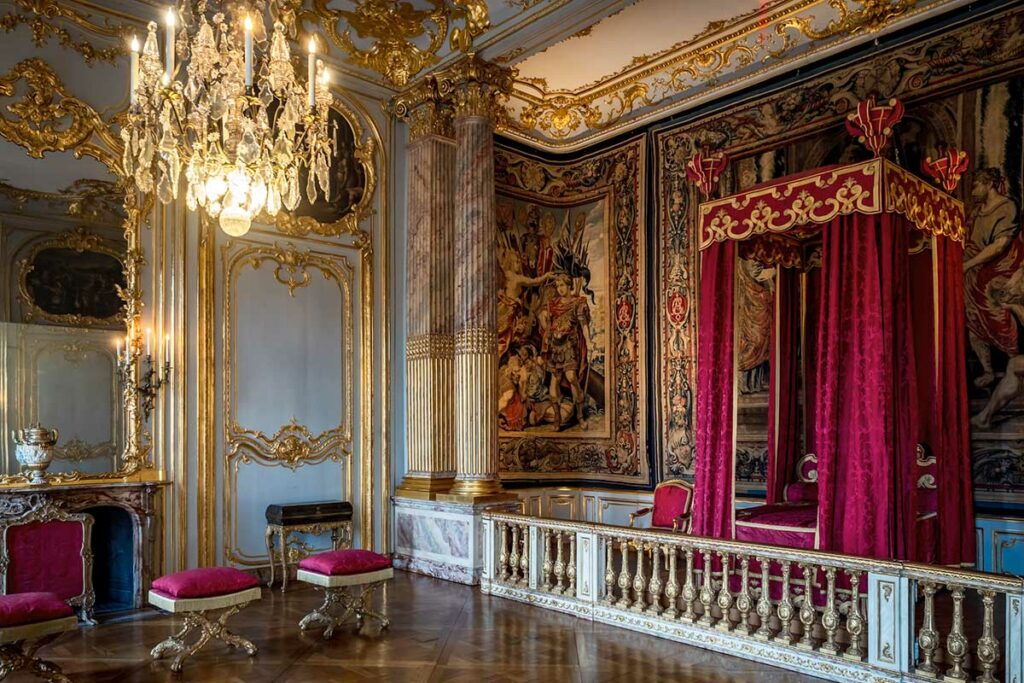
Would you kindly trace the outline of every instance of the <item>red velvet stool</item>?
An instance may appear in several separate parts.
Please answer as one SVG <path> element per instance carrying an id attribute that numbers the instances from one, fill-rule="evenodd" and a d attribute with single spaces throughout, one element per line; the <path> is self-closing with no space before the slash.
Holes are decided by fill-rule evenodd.
<path id="1" fill-rule="evenodd" d="M 325 589 L 325 598 L 323 604 L 305 616 L 298 625 L 302 631 L 316 624 L 324 626 L 323 638 L 330 638 L 336 628 L 354 614 L 358 628 L 362 629 L 366 616 L 378 621 L 383 629 L 388 627 L 389 621 L 385 616 L 369 609 L 368 603 L 374 591 L 393 576 L 390 557 L 366 550 L 345 549 L 316 554 L 300 561 L 296 579 Z M 357 596 L 349 592 L 349 586 L 364 586 Z M 339 607 L 344 611 L 337 615 Z"/>
<path id="2" fill-rule="evenodd" d="M 78 628 L 78 619 L 74 615 L 72 608 L 55 594 L 43 592 L 19 593 L 0 596 L 0 681 L 13 672 L 24 671 L 54 683 L 70 683 L 70 679 L 63 675 L 59 666 L 38 658 L 34 655 L 38 649 L 48 644 L 64 633 Z"/>
<path id="3" fill-rule="evenodd" d="M 153 648 L 150 655 L 156 660 L 170 654 L 176 655 L 171 665 L 172 671 L 179 672 L 184 661 L 206 645 L 211 638 L 219 640 L 234 648 L 243 648 L 250 657 L 257 653 L 257 648 L 252 642 L 228 631 L 226 627 L 227 620 L 250 603 L 261 598 L 258 578 L 239 570 L 228 567 L 213 567 L 188 570 L 164 576 L 153 582 L 148 598 L 151 605 L 171 613 L 184 613 L 185 622 L 181 630 Z M 185 638 L 197 631 L 199 636 L 192 645 L 185 645 Z M 224 610 L 214 621 L 207 617 L 207 612 Z"/>

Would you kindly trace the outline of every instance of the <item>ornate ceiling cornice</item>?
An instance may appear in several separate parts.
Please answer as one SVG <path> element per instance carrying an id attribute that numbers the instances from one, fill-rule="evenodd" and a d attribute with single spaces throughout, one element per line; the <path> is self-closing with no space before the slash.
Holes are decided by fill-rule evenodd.
<path id="1" fill-rule="evenodd" d="M 517 79 L 508 104 L 508 115 L 501 127 L 502 133 L 535 147 L 551 151 L 571 151 L 663 117 L 689 106 L 775 75 L 827 52 L 841 49 L 928 13 L 937 13 L 964 4 L 967 0 L 776 0 L 761 10 L 711 24 L 697 36 L 654 54 L 638 56 L 617 72 L 573 90 L 551 90 L 543 79 Z"/>

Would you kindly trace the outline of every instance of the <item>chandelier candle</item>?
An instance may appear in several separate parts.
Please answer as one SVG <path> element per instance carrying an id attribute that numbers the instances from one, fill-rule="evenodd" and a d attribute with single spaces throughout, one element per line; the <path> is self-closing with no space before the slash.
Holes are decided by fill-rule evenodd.
<path id="1" fill-rule="evenodd" d="M 304 82 L 293 64 L 290 44 L 282 23 L 274 22 L 272 31 L 264 31 L 266 14 L 219 0 L 197 0 L 197 11 L 181 14 L 189 19 L 179 30 L 178 54 L 182 59 L 176 74 L 174 67 L 176 9 L 167 10 L 165 59 L 161 59 L 157 24 L 151 23 L 142 46 L 132 106 L 121 136 L 125 144 L 124 165 L 141 193 L 154 192 L 164 205 L 177 199 L 183 174 L 188 210 L 202 210 L 230 236 L 245 235 L 255 218 L 271 219 L 282 210 L 295 211 L 304 194 L 310 204 L 330 195 L 330 170 L 336 150 L 328 117 L 333 100 L 326 77 L 319 77 L 315 35 L 309 41 L 308 82 Z"/>
<path id="2" fill-rule="evenodd" d="M 134 107 L 136 103 L 136 90 L 138 85 L 139 59 L 139 54 L 140 46 L 137 37 L 133 36 L 131 40 L 130 49 L 130 88 L 129 97 L 130 105 Z"/>
<path id="3" fill-rule="evenodd" d="M 176 20 L 174 8 L 168 8 L 166 14 L 166 56 L 166 72 L 169 79 L 173 78 L 174 74 L 175 54 L 175 28 Z"/>

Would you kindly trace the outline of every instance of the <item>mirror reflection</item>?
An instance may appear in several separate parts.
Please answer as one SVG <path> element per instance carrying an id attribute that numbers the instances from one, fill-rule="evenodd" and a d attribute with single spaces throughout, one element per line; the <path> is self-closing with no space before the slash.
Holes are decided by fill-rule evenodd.
<path id="1" fill-rule="evenodd" d="M 52 153 L 39 160 L 27 156 L 22 148 L 0 140 L 0 265 L 3 271 L 0 305 L 0 399 L 3 403 L 2 475 L 12 476 L 35 468 L 25 462 L 32 457 L 30 427 L 38 424 L 56 434 L 51 460 L 45 470 L 49 475 L 100 474 L 118 471 L 125 443 L 125 422 L 117 364 L 117 346 L 127 334 L 120 291 L 125 287 L 125 216 L 115 177 L 100 163 L 89 158 L 75 159 L 71 153 Z M 17 441 L 30 444 L 18 447 Z"/>

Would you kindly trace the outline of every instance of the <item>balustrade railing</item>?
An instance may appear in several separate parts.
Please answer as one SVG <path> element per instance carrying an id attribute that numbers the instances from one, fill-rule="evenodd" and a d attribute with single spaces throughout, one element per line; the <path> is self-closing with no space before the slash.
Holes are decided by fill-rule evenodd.
<path id="1" fill-rule="evenodd" d="M 484 591 L 835 680 L 1024 681 L 1024 582 L 1018 579 L 934 566 L 871 559 L 690 536 L 677 533 L 547 519 L 498 512 L 484 514 L 485 544 Z"/>

